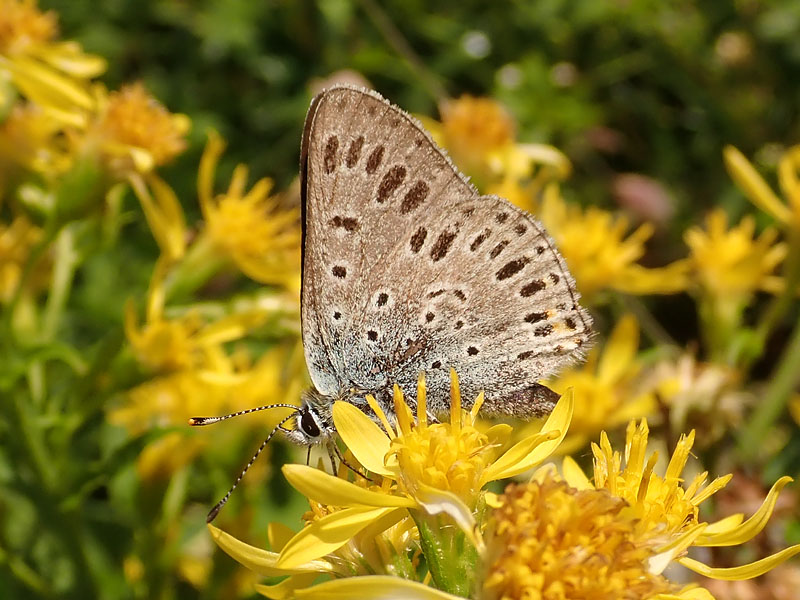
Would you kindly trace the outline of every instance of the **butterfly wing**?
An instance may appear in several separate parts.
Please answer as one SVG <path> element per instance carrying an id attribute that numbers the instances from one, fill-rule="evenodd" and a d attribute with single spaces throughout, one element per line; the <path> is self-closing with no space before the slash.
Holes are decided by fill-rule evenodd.
<path id="1" fill-rule="evenodd" d="M 418 373 L 425 370 L 433 412 L 446 413 L 450 367 L 459 372 L 465 407 L 469 405 L 480 390 L 485 390 L 487 412 L 529 416 L 549 411 L 556 396 L 536 381 L 555 372 L 588 341 L 591 320 L 579 304 L 573 280 L 540 223 L 502 198 L 479 195 L 414 119 L 373 92 L 341 86 L 322 93 L 312 105 L 306 125 L 302 163 L 305 222 L 302 306 L 304 346 L 313 382 L 320 392 L 331 395 L 354 388 L 385 395 L 395 381 L 413 398 Z"/>

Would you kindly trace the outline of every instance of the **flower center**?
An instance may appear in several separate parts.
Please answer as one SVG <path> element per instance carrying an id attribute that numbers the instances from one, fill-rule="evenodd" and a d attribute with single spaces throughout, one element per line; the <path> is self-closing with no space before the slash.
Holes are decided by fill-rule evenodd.
<path id="1" fill-rule="evenodd" d="M 101 130 L 110 141 L 147 150 L 151 154 L 155 165 L 165 164 L 183 151 L 186 146 L 184 138 L 184 128 L 180 126 L 180 121 L 151 96 L 147 92 L 140 83 L 123 87 L 119 92 L 112 92 L 109 96 L 106 112 L 99 126 Z"/>
<path id="2" fill-rule="evenodd" d="M 647 561 L 653 554 L 652 548 L 636 539 L 634 530 L 635 520 L 625 517 L 623 511 L 628 503 L 602 490 L 577 490 L 548 476 L 544 481 L 510 485 L 500 498 L 501 504 L 495 511 L 489 526 L 487 541 L 486 571 L 483 586 L 483 599 L 508 598 L 584 598 L 590 600 L 610 598 L 646 598 L 673 589 L 667 579 L 648 572 Z"/>
<path id="3" fill-rule="evenodd" d="M 464 424 L 457 430 L 449 423 L 440 423 L 416 428 L 392 441 L 392 449 L 398 461 L 403 483 L 413 493 L 423 484 L 437 489 L 450 491 L 457 495 L 469 505 L 473 506 L 480 491 L 479 479 L 484 470 L 491 462 L 494 457 L 493 447 L 487 437 L 470 425 Z"/>

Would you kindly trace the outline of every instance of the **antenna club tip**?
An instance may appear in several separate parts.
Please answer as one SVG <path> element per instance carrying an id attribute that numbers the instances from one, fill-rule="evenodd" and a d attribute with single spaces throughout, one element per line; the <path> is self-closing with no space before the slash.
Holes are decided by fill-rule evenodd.
<path id="1" fill-rule="evenodd" d="M 206 424 L 207 418 L 205 417 L 190 417 L 188 420 L 188 424 L 191 426 L 200 426 Z"/>
<path id="2" fill-rule="evenodd" d="M 219 504 L 210 510 L 207 516 L 206 522 L 209 524 L 216 518 L 220 511 L 221 507 Z"/>

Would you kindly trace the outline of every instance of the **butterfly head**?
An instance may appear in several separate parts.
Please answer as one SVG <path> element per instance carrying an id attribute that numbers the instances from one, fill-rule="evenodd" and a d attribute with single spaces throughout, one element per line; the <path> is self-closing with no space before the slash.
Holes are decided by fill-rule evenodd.
<path id="1" fill-rule="evenodd" d="M 334 400 L 317 392 L 313 388 L 303 394 L 301 405 L 295 414 L 294 427 L 285 434 L 290 441 L 299 445 L 308 446 L 320 444 L 327 444 L 335 434 L 335 428 L 332 421 L 331 408 Z"/>

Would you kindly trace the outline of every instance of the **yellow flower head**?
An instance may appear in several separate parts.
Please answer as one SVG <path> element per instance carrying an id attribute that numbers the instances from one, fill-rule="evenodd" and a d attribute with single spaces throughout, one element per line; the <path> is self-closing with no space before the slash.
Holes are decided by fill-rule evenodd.
<path id="1" fill-rule="evenodd" d="M 743 414 L 752 401 L 750 394 L 741 389 L 741 373 L 736 369 L 724 364 L 698 361 L 692 354 L 686 353 L 658 362 L 648 373 L 646 386 L 658 395 L 659 401 L 669 408 L 669 419 L 673 430 L 685 430 L 688 423 L 701 423 L 704 434 L 700 440 L 703 449 L 713 445 L 722 437 L 742 424 Z"/>
<path id="2" fill-rule="evenodd" d="M 463 163 L 467 170 L 482 163 L 487 155 L 513 143 L 515 135 L 515 126 L 513 120 L 505 109 L 496 101 L 490 98 L 476 98 L 466 94 L 457 99 L 444 102 L 440 108 L 442 119 L 442 130 L 444 145 L 452 151 L 458 163 Z"/>
<path id="3" fill-rule="evenodd" d="M 479 547 L 481 534 L 475 528 L 476 506 L 481 489 L 490 481 L 513 476 L 529 469 L 545 459 L 564 437 L 571 416 L 572 396 L 563 397 L 540 432 L 502 451 L 511 428 L 500 424 L 483 435 L 474 428 L 474 413 L 462 413 L 457 378 L 453 374 L 451 396 L 451 418 L 449 423 L 427 423 L 424 379 L 420 380 L 417 393 L 417 420 L 415 424 L 399 389 L 395 389 L 396 428 L 390 424 L 383 410 L 370 398 L 383 429 L 351 403 L 337 402 L 332 409 L 337 430 L 356 461 L 367 469 L 374 483 L 353 482 L 304 465 L 285 465 L 283 472 L 291 484 L 318 507 L 304 528 L 282 544 L 279 555 L 265 554 L 212 529 L 222 548 L 248 567 L 257 553 L 270 564 L 271 573 L 326 572 L 341 572 L 341 565 L 335 566 L 342 557 L 354 558 L 353 551 L 365 553 L 366 541 L 382 533 L 392 552 L 384 553 L 384 562 L 397 571 L 404 563 L 408 568 L 402 576 L 413 579 L 416 571 L 405 563 L 403 549 L 419 535 L 415 526 L 427 519 L 446 515 Z M 312 578 L 304 581 L 303 586 L 311 585 Z"/>
<path id="4" fill-rule="evenodd" d="M 237 165 L 228 189 L 225 193 L 214 196 L 213 187 L 216 168 L 225 144 L 217 134 L 211 133 L 201 163 L 198 179 L 199 198 L 210 238 L 246 275 L 262 283 L 287 284 L 295 285 L 299 280 L 299 254 L 300 242 L 299 211 L 295 209 L 281 209 L 275 196 L 269 196 L 273 183 L 267 178 L 257 181 L 250 191 L 245 192 L 248 174 L 247 166 Z"/>
<path id="5" fill-rule="evenodd" d="M 686 231 L 685 240 L 690 249 L 692 266 L 703 290 L 715 297 L 731 302 L 745 300 L 754 292 L 760 290 L 774 292 L 780 288 L 780 281 L 773 273 L 777 265 L 782 262 L 787 252 L 786 243 L 776 242 L 777 232 L 774 228 L 767 228 L 755 239 L 755 221 L 752 216 L 745 216 L 738 225 L 728 229 L 728 220 L 724 211 L 718 207 L 707 216 L 705 230 L 695 226 Z"/>
<path id="6" fill-rule="evenodd" d="M 481 491 L 488 482 L 513 476 L 531 468 L 546 458 L 563 439 L 572 416 L 572 394 L 563 398 L 540 431 L 524 439 L 510 448 L 505 448 L 511 428 L 503 424 L 493 426 L 484 433 L 476 428 L 477 415 L 483 402 L 483 394 L 479 395 L 469 413 L 462 410 L 458 377 L 451 371 L 451 401 L 449 422 L 428 424 L 425 379 L 421 376 L 418 384 L 415 421 L 399 387 L 394 388 L 394 416 L 398 426 L 393 427 L 377 402 L 369 395 L 367 400 L 384 428 L 383 432 L 359 410 L 350 404 L 338 402 L 334 405 L 333 416 L 339 434 L 361 464 L 371 471 L 397 482 L 400 490 L 424 507 L 430 501 L 438 504 L 448 497 L 461 509 L 474 510 Z M 455 507 L 447 508 L 457 513 Z"/>
<path id="7" fill-rule="evenodd" d="M 38 9 L 36 0 L 0 0 L 0 54 L 14 55 L 23 51 L 31 44 L 52 41 L 58 33 L 57 15 L 52 11 L 42 12 Z"/>
<path id="8" fill-rule="evenodd" d="M 173 317 L 167 318 L 164 313 L 165 292 L 164 285 L 168 262 L 159 259 L 154 270 L 148 294 L 145 322 L 140 326 L 137 320 L 135 305 L 127 303 L 125 314 L 125 332 L 137 358 L 141 363 L 156 371 L 177 371 L 187 369 L 220 370 L 216 367 L 221 363 L 227 364 L 223 344 L 240 339 L 252 329 L 261 325 L 271 312 L 259 307 L 244 307 L 241 311 L 213 320 L 201 316 L 197 310 L 190 307 Z"/>
<path id="9" fill-rule="evenodd" d="M 117 176 L 122 178 L 132 173 L 148 173 L 156 167 L 168 163 L 185 150 L 186 146 L 185 136 L 191 124 L 185 115 L 171 113 L 151 95 L 145 89 L 141 83 L 135 83 L 106 94 L 101 91 L 99 116 L 89 136 L 88 143 L 98 142 L 111 171 Z"/>
<path id="10" fill-rule="evenodd" d="M 410 412 L 397 387 L 394 397 L 399 433 L 391 440 L 390 451 L 385 460 L 394 465 L 404 488 L 414 496 L 427 488 L 448 491 L 463 499 L 467 505 L 474 508 L 477 496 L 482 486 L 481 477 L 495 457 L 499 444 L 497 439 L 493 439 L 475 428 L 477 414 L 483 402 L 483 395 L 479 396 L 468 415 L 462 415 L 460 392 L 455 378 L 451 398 L 450 422 L 428 424 L 424 380 L 420 386 L 422 393 L 418 395 L 416 424 L 410 418 Z"/>
<path id="11" fill-rule="evenodd" d="M 442 117 L 441 123 L 424 117 L 420 118 L 435 140 L 451 154 L 455 162 L 473 178 L 473 182 L 486 193 L 495 194 L 508 199 L 526 210 L 532 210 L 536 199 L 546 185 L 567 178 L 572 167 L 566 156 L 553 146 L 542 144 L 521 144 L 515 142 L 515 123 L 506 110 L 495 100 L 488 98 L 476 98 L 466 95 L 456 99 L 443 102 L 440 110 Z"/>
<path id="12" fill-rule="evenodd" d="M 0 79 L 9 76 L 15 87 L 25 96 L 65 124 L 80 126 L 86 125 L 88 112 L 95 106 L 88 88 L 87 80 L 100 74 L 105 70 L 106 63 L 102 58 L 84 53 L 77 43 L 55 41 L 58 32 L 56 15 L 52 12 L 41 13 L 35 0 L 0 0 Z"/>
<path id="13" fill-rule="evenodd" d="M 624 217 L 615 217 L 609 212 L 591 206 L 585 210 L 578 206 L 564 201 L 556 188 L 548 188 L 539 216 L 555 240 L 569 267 L 583 296 L 589 299 L 604 289 L 609 288 L 632 294 L 651 294 L 674 293 L 681 291 L 688 286 L 687 273 L 688 265 L 682 260 L 662 268 L 648 269 L 636 263 L 645 253 L 644 243 L 653 233 L 652 225 L 644 224 L 631 234 L 627 236 L 628 222 Z"/>
<path id="14" fill-rule="evenodd" d="M 635 519 L 635 539 L 653 545 L 654 551 L 650 563 L 650 572 L 661 573 L 673 560 L 705 576 L 721 579 L 744 579 L 754 577 L 766 572 L 800 551 L 800 544 L 748 565 L 729 568 L 712 568 L 684 555 L 693 546 L 732 546 L 748 541 L 765 527 L 776 504 L 778 493 L 792 478 L 784 477 L 776 482 L 762 505 L 751 518 L 745 521 L 740 513 L 713 523 L 703 522 L 699 515 L 700 505 L 728 483 L 732 475 L 721 476 L 706 485 L 708 473 L 699 473 L 686 484 L 683 474 L 695 437 L 694 431 L 681 436 L 662 476 L 656 472 L 658 453 L 647 456 L 648 429 L 646 420 L 637 425 L 632 421 L 627 429 L 624 463 L 619 452 L 613 450 L 604 431 L 599 445 L 593 444 L 594 466 L 594 483 L 590 482 L 571 458 L 564 461 L 564 475 L 567 482 L 578 489 L 606 490 L 611 494 L 626 501 L 628 514 Z"/>
<path id="15" fill-rule="evenodd" d="M 490 518 L 482 599 L 487 600 L 513 598 L 621 598 L 642 599 L 670 591 L 676 587 L 661 575 L 649 572 L 649 560 L 653 554 L 653 546 L 637 538 L 634 520 L 625 514 L 626 502 L 602 490 L 577 490 L 551 476 L 545 476 L 540 480 L 521 485 L 510 485 L 499 499 L 499 505 Z"/>
<path id="16" fill-rule="evenodd" d="M 125 428 L 136 436 L 154 428 L 182 428 L 173 431 L 149 444 L 138 457 L 137 466 L 140 477 L 145 480 L 167 479 L 193 459 L 196 454 L 208 446 L 211 439 L 183 426 L 189 417 L 199 414 L 222 414 L 263 403 L 264 398 L 277 398 L 300 389 L 299 377 L 290 380 L 286 373 L 286 356 L 282 349 L 277 348 L 264 354 L 254 363 L 245 351 L 235 352 L 229 357 L 218 348 L 205 364 L 158 376 L 139 385 L 127 392 L 122 403 L 109 412 L 109 421 Z M 279 411 L 270 412 L 261 419 L 244 420 L 242 425 L 258 431 L 275 426 L 281 415 Z M 241 434 L 241 429 L 230 428 L 223 433 L 233 437 Z M 265 467 L 267 463 L 260 461 L 253 466 L 257 471 Z M 259 477 L 247 476 L 248 484 Z"/>
<path id="17" fill-rule="evenodd" d="M 65 172 L 71 164 L 71 158 L 58 137 L 64 125 L 33 103 L 16 103 L 6 118 L 0 125 L 0 174 L 12 165 L 34 171 L 50 177 Z"/>
<path id="18" fill-rule="evenodd" d="M 5 303 L 9 302 L 14 295 L 21 280 L 24 268 L 29 258 L 31 250 L 43 236 L 42 230 L 23 216 L 18 216 L 10 224 L 0 223 L 0 302 Z M 47 285 L 50 266 L 48 261 L 40 260 L 35 268 L 33 276 L 28 279 L 28 287 L 34 291 L 42 289 Z"/>
<path id="19" fill-rule="evenodd" d="M 781 224 L 799 229 L 800 225 L 800 151 L 800 145 L 796 145 L 787 150 L 781 158 L 778 167 L 778 180 L 786 200 L 782 202 L 742 153 L 732 146 L 727 146 L 724 150 L 724 158 L 726 166 L 734 181 L 755 206 L 759 207 Z"/>

